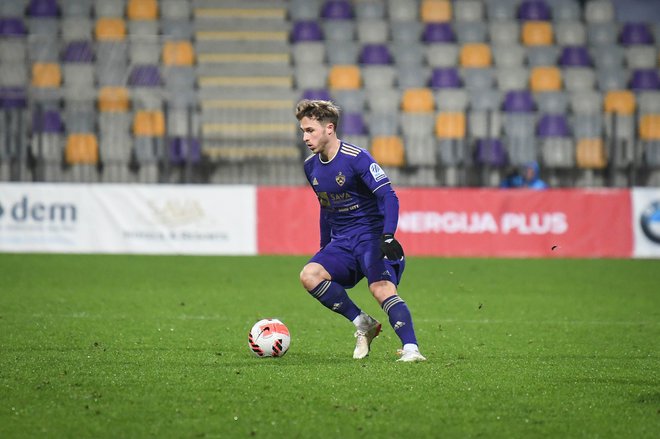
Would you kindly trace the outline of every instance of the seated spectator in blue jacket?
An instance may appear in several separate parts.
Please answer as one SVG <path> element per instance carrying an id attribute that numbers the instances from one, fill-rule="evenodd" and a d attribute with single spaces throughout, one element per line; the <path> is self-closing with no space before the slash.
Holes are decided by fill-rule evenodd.
<path id="1" fill-rule="evenodd" d="M 540 170 L 537 162 L 529 162 L 522 166 L 521 170 L 514 169 L 508 173 L 500 185 L 501 188 L 525 188 L 542 190 L 548 188 L 548 184 L 539 177 Z"/>

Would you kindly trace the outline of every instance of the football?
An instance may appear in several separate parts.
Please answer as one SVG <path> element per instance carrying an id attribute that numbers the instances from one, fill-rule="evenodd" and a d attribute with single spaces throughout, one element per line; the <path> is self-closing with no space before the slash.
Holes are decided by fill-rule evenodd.
<path id="1" fill-rule="evenodd" d="M 290 334 L 286 325 L 279 319 L 263 319 L 254 324 L 249 333 L 248 344 L 251 351 L 258 357 L 281 357 L 288 351 L 290 344 Z"/>

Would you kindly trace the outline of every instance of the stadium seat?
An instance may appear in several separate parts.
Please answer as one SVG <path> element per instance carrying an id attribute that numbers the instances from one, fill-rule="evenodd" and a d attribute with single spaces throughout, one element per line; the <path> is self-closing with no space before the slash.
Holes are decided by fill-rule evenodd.
<path id="1" fill-rule="evenodd" d="M 158 19 L 159 12 L 159 8 L 157 0 L 129 0 L 127 6 L 127 17 L 131 20 L 154 20 Z"/>
<path id="2" fill-rule="evenodd" d="M 496 45 L 507 45 L 518 44 L 520 41 L 520 24 L 516 21 L 492 21 L 488 23 L 489 29 L 489 36 L 491 44 Z"/>
<path id="3" fill-rule="evenodd" d="M 458 69 L 453 67 L 438 67 L 433 69 L 431 73 L 430 86 L 435 89 L 446 88 L 461 88 L 462 83 Z"/>
<path id="4" fill-rule="evenodd" d="M 315 41 L 323 41 L 323 32 L 321 27 L 316 20 L 301 20 L 293 23 L 292 29 L 290 35 L 291 43 L 297 43 Z"/>
<path id="5" fill-rule="evenodd" d="M 573 91 L 590 90 L 594 88 L 596 81 L 596 75 L 593 69 L 589 68 L 566 68 L 561 72 L 566 90 Z"/>
<path id="6" fill-rule="evenodd" d="M 462 1 L 454 3 L 454 19 L 458 22 L 482 22 L 484 15 L 484 4 L 478 0 L 462 0 Z"/>
<path id="7" fill-rule="evenodd" d="M 346 0 L 326 0 L 321 9 L 320 14 L 321 17 L 327 20 L 342 20 L 351 19 L 354 17 L 353 10 L 352 6 L 350 2 Z"/>
<path id="8" fill-rule="evenodd" d="M 194 49 L 190 41 L 166 41 L 163 46 L 162 51 L 162 61 L 165 66 L 191 66 L 195 64 L 195 56 Z"/>
<path id="9" fill-rule="evenodd" d="M 500 68 L 497 68 L 496 73 L 497 82 L 499 90 L 506 92 L 516 90 L 520 90 L 528 88 L 529 84 L 529 71 L 523 67 L 504 67 Z"/>
<path id="10" fill-rule="evenodd" d="M 640 116 L 639 123 L 639 131 L 640 139 L 645 141 L 648 140 L 660 140 L 660 114 L 649 113 L 644 115 Z"/>
<path id="11" fill-rule="evenodd" d="M 482 22 L 454 22 L 454 30 L 458 43 L 481 43 L 487 41 L 488 30 L 486 24 Z"/>
<path id="12" fill-rule="evenodd" d="M 614 19 L 615 14 L 614 11 L 614 6 L 611 0 L 592 0 L 585 3 L 584 16 L 586 22 L 591 23 L 611 23 Z"/>
<path id="13" fill-rule="evenodd" d="M 578 21 L 582 19 L 582 6 L 578 0 L 557 0 L 548 3 L 551 7 L 553 20 L 558 23 L 570 21 Z"/>
<path id="14" fill-rule="evenodd" d="M 367 134 L 367 129 L 362 113 L 358 112 L 344 112 L 342 116 L 341 123 L 339 126 L 340 137 L 347 136 L 362 136 Z"/>
<path id="15" fill-rule="evenodd" d="M 362 83 L 360 68 L 355 65 L 335 65 L 331 67 L 328 76 L 328 82 L 330 89 L 358 89 L 361 87 Z"/>
<path id="16" fill-rule="evenodd" d="M 530 76 L 530 87 L 533 92 L 543 92 L 560 90 L 562 86 L 561 72 L 558 67 L 550 66 L 548 67 L 536 67 L 532 69 Z"/>
<path id="17" fill-rule="evenodd" d="M 495 87 L 495 74 L 493 69 L 489 68 L 465 68 L 462 70 L 463 82 L 466 89 L 471 90 L 489 90 Z"/>
<path id="18" fill-rule="evenodd" d="M 604 103 L 604 111 L 607 113 L 614 113 L 626 115 L 630 115 L 634 114 L 636 103 L 634 94 L 630 91 L 626 90 L 612 90 L 606 93 Z"/>
<path id="19" fill-rule="evenodd" d="M 658 51 L 655 46 L 649 45 L 633 45 L 624 49 L 624 55 L 626 62 L 626 66 L 630 69 L 651 69 L 657 67 L 658 63 Z"/>
<path id="20" fill-rule="evenodd" d="M 623 24 L 622 28 L 619 35 L 619 39 L 620 43 L 626 46 L 637 45 L 650 45 L 654 44 L 654 38 L 647 24 L 643 22 L 628 22 Z"/>
<path id="21" fill-rule="evenodd" d="M 420 20 L 425 23 L 432 22 L 448 22 L 452 20 L 452 5 L 450 1 L 446 0 L 422 0 L 420 7 Z"/>
<path id="22" fill-rule="evenodd" d="M 657 69 L 653 68 L 648 69 L 636 69 L 632 71 L 629 87 L 632 90 L 636 92 L 660 90 L 660 76 Z"/>
<path id="23" fill-rule="evenodd" d="M 359 60 L 359 55 L 361 48 L 357 42 L 350 41 L 338 43 L 326 40 L 326 48 L 325 50 L 327 58 L 327 63 L 331 66 L 338 65 L 357 64 Z"/>
<path id="24" fill-rule="evenodd" d="M 516 18 L 516 8 L 518 4 L 518 0 L 503 0 L 501 1 L 492 1 L 486 2 L 487 16 L 490 21 L 505 21 L 512 20 Z"/>
<path id="25" fill-rule="evenodd" d="M 402 140 L 399 136 L 373 136 L 371 144 L 370 151 L 375 160 L 382 166 L 393 167 L 401 167 L 405 165 L 405 152 Z"/>
<path id="26" fill-rule="evenodd" d="M 187 163 L 199 163 L 201 160 L 201 145 L 199 139 L 194 138 L 174 137 L 168 140 L 168 156 L 170 164 L 177 166 L 183 165 Z"/>
<path id="27" fill-rule="evenodd" d="M 552 66 L 557 66 L 559 55 L 559 47 L 554 45 L 541 45 L 537 46 L 526 46 L 526 55 L 527 63 L 530 68 Z"/>
<path id="28" fill-rule="evenodd" d="M 385 43 L 389 37 L 389 24 L 386 20 L 379 19 L 360 20 L 356 30 L 357 32 L 357 40 L 362 44 Z"/>
<path id="29" fill-rule="evenodd" d="M 587 49 L 585 46 L 564 46 L 562 49 L 561 54 L 559 58 L 559 65 L 565 67 L 588 67 L 592 65 L 591 59 Z"/>
<path id="30" fill-rule="evenodd" d="M 572 168 L 575 164 L 575 147 L 570 132 L 569 125 L 565 117 L 561 114 L 546 114 L 541 116 L 537 126 L 537 134 L 539 139 L 541 151 L 540 150 L 544 165 L 551 168 Z"/>
<path id="31" fill-rule="evenodd" d="M 427 64 L 431 67 L 450 67 L 457 66 L 458 62 L 458 56 L 459 50 L 457 45 L 452 43 L 441 43 L 439 44 L 432 44 L 426 45 L 426 54 Z"/>
<path id="32" fill-rule="evenodd" d="M 423 24 L 417 21 L 392 21 L 390 24 L 390 31 L 392 42 L 412 42 L 418 44 L 421 40 L 424 28 Z"/>
<path id="33" fill-rule="evenodd" d="M 446 139 L 461 139 L 466 137 L 466 120 L 465 113 L 461 112 L 441 112 L 436 116 L 435 127 L 435 133 L 436 137 Z"/>
<path id="34" fill-rule="evenodd" d="M 84 164 L 97 164 L 99 156 L 98 152 L 98 141 L 96 135 L 92 133 L 73 133 L 68 135 L 65 150 L 65 162 L 71 165 Z"/>
<path id="35" fill-rule="evenodd" d="M 493 57 L 495 63 L 497 67 L 510 68 L 516 68 L 523 67 L 526 54 L 526 48 L 517 44 L 508 44 L 504 43 L 502 44 L 497 44 L 492 47 Z"/>
<path id="36" fill-rule="evenodd" d="M 521 21 L 547 21 L 552 18 L 550 7 L 542 0 L 523 0 L 518 7 L 517 16 Z"/>
<path id="37" fill-rule="evenodd" d="M 441 43 L 451 43 L 456 41 L 456 37 L 450 22 L 430 22 L 424 24 L 424 28 L 422 34 L 422 41 L 428 44 Z"/>
<path id="38" fill-rule="evenodd" d="M 419 15 L 419 6 L 417 0 L 387 0 L 387 10 L 389 18 L 391 22 L 408 21 L 418 21 Z"/>
<path id="39" fill-rule="evenodd" d="M 328 83 L 328 67 L 322 64 L 320 65 L 316 63 L 306 63 L 295 64 L 294 69 L 294 79 L 296 88 L 301 89 L 317 89 L 325 87 Z"/>
<path id="40" fill-rule="evenodd" d="M 403 112 L 432 112 L 435 108 L 435 104 L 433 94 L 431 90 L 427 88 L 418 88 L 416 89 L 408 89 L 403 92 L 401 108 Z"/>
<path id="41" fill-rule="evenodd" d="M 176 0 L 159 0 L 160 9 L 160 13 L 162 18 L 167 19 L 188 19 L 191 15 L 191 2 Z"/>
<path id="42" fill-rule="evenodd" d="M 127 112 L 129 109 L 129 93 L 127 88 L 123 87 L 111 87 L 102 87 L 99 92 L 98 99 L 98 110 L 101 112 Z"/>
<path id="43" fill-rule="evenodd" d="M 460 52 L 460 65 L 465 68 L 482 67 L 489 67 L 492 63 L 492 58 L 490 46 L 484 43 L 470 43 L 462 45 Z"/>
<path id="44" fill-rule="evenodd" d="M 145 136 L 152 137 L 163 136 L 165 133 L 165 121 L 163 113 L 160 111 L 154 111 L 140 110 L 135 113 L 133 121 L 133 134 L 136 136 Z"/>
<path id="45" fill-rule="evenodd" d="M 582 138 L 577 141 L 576 150 L 576 164 L 579 169 L 596 169 L 600 170 L 606 168 L 607 164 L 607 154 L 606 149 L 601 138 Z"/>
<path id="46" fill-rule="evenodd" d="M 32 84 L 34 87 L 47 88 L 55 88 L 60 87 L 62 80 L 61 66 L 56 63 L 34 63 L 32 66 Z"/>
<path id="47" fill-rule="evenodd" d="M 478 139 L 476 143 L 474 154 L 474 162 L 476 165 L 488 168 L 500 168 L 505 166 L 509 163 L 507 151 L 500 139 L 488 138 L 486 139 Z"/>
<path id="48" fill-rule="evenodd" d="M 95 28 L 95 35 L 97 40 L 102 41 L 109 41 L 124 40 L 126 37 L 126 24 L 124 20 L 120 18 L 113 18 L 108 17 L 104 18 L 99 18 L 96 23 Z"/>
<path id="49" fill-rule="evenodd" d="M 397 108 L 392 110 L 386 109 L 378 109 L 374 111 L 370 111 L 366 116 L 369 133 L 372 137 L 377 136 L 395 136 L 399 134 L 399 109 Z"/>
<path id="50" fill-rule="evenodd" d="M 393 60 L 388 47 L 386 44 L 376 43 L 369 43 L 363 45 L 358 58 L 359 62 L 364 65 L 376 65 L 391 64 Z"/>
<path id="51" fill-rule="evenodd" d="M 131 86 L 136 87 L 158 87 L 162 85 L 162 79 L 158 65 L 134 65 L 129 74 L 127 83 Z"/>
<path id="52" fill-rule="evenodd" d="M 386 15 L 386 7 L 385 3 L 381 1 L 369 0 L 357 2 L 354 5 L 354 11 L 356 19 L 361 21 L 365 20 L 378 19 L 384 19 Z"/>
<path id="53" fill-rule="evenodd" d="M 534 97 L 537 109 L 539 113 L 562 114 L 566 113 L 568 111 L 569 103 L 567 94 L 563 91 L 558 90 L 556 91 L 538 92 L 534 93 Z"/>
<path id="54" fill-rule="evenodd" d="M 58 5 L 56 0 L 31 0 L 28 5 L 26 11 L 28 16 L 33 17 L 57 17 L 59 14 L 59 10 Z"/>
<path id="55" fill-rule="evenodd" d="M 552 24 L 546 21 L 527 21 L 522 24 L 522 32 L 521 30 L 523 44 L 527 46 L 552 45 L 554 40 Z"/>
<path id="56" fill-rule="evenodd" d="M 558 45 L 563 46 L 582 46 L 587 44 L 587 35 L 585 26 L 582 22 L 575 20 L 577 21 L 558 21 L 555 25 L 555 38 Z"/>
<path id="57" fill-rule="evenodd" d="M 96 17 L 123 17 L 125 12 L 126 4 L 126 0 L 94 0 L 94 13 Z"/>

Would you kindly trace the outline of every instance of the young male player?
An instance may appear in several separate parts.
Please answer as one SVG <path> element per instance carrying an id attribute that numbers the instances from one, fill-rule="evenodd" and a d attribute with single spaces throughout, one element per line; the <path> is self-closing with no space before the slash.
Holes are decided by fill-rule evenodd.
<path id="1" fill-rule="evenodd" d="M 398 220 L 398 199 L 385 173 L 366 150 L 341 141 L 337 136 L 339 109 L 331 102 L 319 100 L 302 100 L 297 104 L 296 115 L 303 133 L 303 140 L 313 154 L 304 163 L 305 174 L 320 203 L 320 249 L 303 268 L 300 277 L 303 287 L 315 298 L 328 308 L 352 321 L 356 328 L 356 346 L 352 358 L 363 359 L 369 354 L 371 341 L 381 332 L 381 324 L 361 310 L 349 297 L 345 289 L 355 286 L 363 277 L 367 278 L 370 291 L 389 317 L 389 321 L 403 345 L 398 361 L 415 362 L 427 360 L 419 351 L 410 312 L 405 302 L 397 293 L 397 287 L 405 267 L 405 259 L 402 247 L 394 237 Z"/>

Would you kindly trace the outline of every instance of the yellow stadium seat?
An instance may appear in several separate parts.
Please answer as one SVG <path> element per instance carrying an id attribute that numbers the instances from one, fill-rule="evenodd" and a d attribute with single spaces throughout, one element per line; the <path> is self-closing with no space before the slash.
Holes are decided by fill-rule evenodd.
<path id="1" fill-rule="evenodd" d="M 420 13 L 421 21 L 426 23 L 431 22 L 448 22 L 452 20 L 452 6 L 450 1 L 446 0 L 423 0 L 420 7 Z"/>
<path id="2" fill-rule="evenodd" d="M 436 115 L 435 133 L 438 138 L 453 139 L 461 139 L 466 137 L 466 118 L 464 113 L 460 112 L 443 112 Z"/>
<path id="3" fill-rule="evenodd" d="M 361 73 L 359 67 L 354 65 L 334 65 L 331 69 L 328 76 L 329 86 L 332 89 L 359 89 L 361 86 Z"/>
<path id="4" fill-rule="evenodd" d="M 129 19 L 134 20 L 156 20 L 158 17 L 158 4 L 156 0 L 129 0 L 127 8 L 127 15 Z"/>
<path id="5" fill-rule="evenodd" d="M 190 41 L 168 41 L 164 43 L 162 51 L 162 60 L 165 65 L 189 66 L 195 64 L 195 58 L 194 49 Z"/>
<path id="6" fill-rule="evenodd" d="M 114 87 L 108 86 L 103 88 L 99 91 L 98 102 L 98 109 L 102 112 L 127 112 L 129 108 L 129 93 L 127 88 L 123 87 Z"/>
<path id="7" fill-rule="evenodd" d="M 523 44 L 528 46 L 547 45 L 553 44 L 553 28 L 550 22 L 544 21 L 527 21 L 523 23 L 522 32 L 522 40 Z"/>
<path id="8" fill-rule="evenodd" d="M 376 136 L 372 139 L 371 148 L 371 153 L 375 160 L 382 166 L 402 167 L 405 163 L 405 153 L 402 139 L 398 136 Z"/>
<path id="9" fill-rule="evenodd" d="M 135 136 L 152 136 L 150 137 L 163 136 L 165 133 L 165 123 L 163 111 L 140 110 L 135 113 L 133 123 L 133 132 Z"/>
<path id="10" fill-rule="evenodd" d="M 604 107 L 606 113 L 615 113 L 628 115 L 632 115 L 635 111 L 636 103 L 634 94 L 628 90 L 609 90 L 605 96 Z"/>
<path id="11" fill-rule="evenodd" d="M 639 132 L 641 140 L 660 140 L 660 114 L 645 114 L 640 117 L 639 126 Z"/>
<path id="12" fill-rule="evenodd" d="M 607 165 L 607 155 L 605 147 L 601 138 L 586 138 L 578 140 L 576 147 L 576 163 L 579 168 L 586 169 L 604 169 Z"/>
<path id="13" fill-rule="evenodd" d="M 535 92 L 556 91 L 560 90 L 562 87 L 561 71 L 556 66 L 540 66 L 532 69 L 530 76 L 530 89 Z"/>
<path id="14" fill-rule="evenodd" d="M 60 65 L 57 63 L 45 63 L 37 62 L 32 65 L 32 84 L 34 87 L 47 88 L 55 88 L 60 87 L 62 80 L 62 75 Z"/>
<path id="15" fill-rule="evenodd" d="M 461 66 L 470 68 L 473 67 L 478 68 L 491 66 L 492 62 L 492 56 L 490 46 L 484 43 L 467 43 L 462 46 L 460 53 L 460 62 Z"/>
<path id="16" fill-rule="evenodd" d="M 99 18 L 96 23 L 95 28 L 95 35 L 97 40 L 111 41 L 122 40 L 126 39 L 126 24 L 124 20 L 119 18 L 104 17 L 106 18 Z"/>
<path id="17" fill-rule="evenodd" d="M 402 110 L 405 112 L 433 112 L 435 107 L 433 94 L 430 88 L 412 88 L 410 89 L 406 89 L 402 97 Z"/>
<path id="18" fill-rule="evenodd" d="M 68 164 L 96 164 L 98 161 L 98 142 L 95 134 L 87 133 L 74 133 L 68 135 L 65 151 L 65 159 Z"/>

